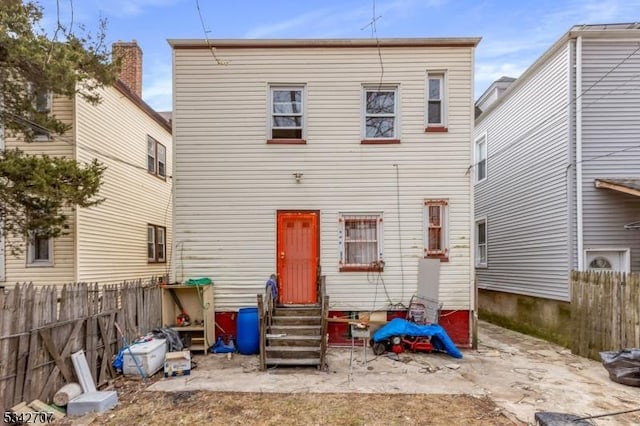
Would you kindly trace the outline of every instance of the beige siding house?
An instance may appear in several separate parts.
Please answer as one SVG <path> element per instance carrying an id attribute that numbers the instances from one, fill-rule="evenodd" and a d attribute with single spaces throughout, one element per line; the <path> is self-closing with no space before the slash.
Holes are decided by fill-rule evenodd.
<path id="1" fill-rule="evenodd" d="M 376 40 L 215 40 L 215 58 L 207 42 L 199 40 L 170 40 L 174 58 L 174 230 L 173 275 L 178 281 L 205 276 L 215 280 L 216 314 L 224 324 L 224 317 L 244 306 L 255 306 L 257 293 L 263 291 L 265 281 L 273 272 L 278 274 L 281 304 L 314 303 L 316 272 L 325 276 L 333 315 L 340 316 L 356 312 L 405 310 L 417 288 L 419 260 L 426 257 L 439 259 L 440 300 L 447 330 L 458 344 L 469 345 L 474 302 L 471 210 L 471 177 L 467 171 L 472 162 L 473 92 L 474 51 L 479 38 L 383 39 L 377 47 Z"/>
<path id="2" fill-rule="evenodd" d="M 19 148 L 28 153 L 70 157 L 86 164 L 97 158 L 106 167 L 99 196 L 106 200 L 98 206 L 68 212 L 70 217 L 68 234 L 46 241 L 28 241 L 23 253 L 19 255 L 5 253 L 2 271 L 3 284 L 7 285 L 19 282 L 32 282 L 36 284 L 61 284 L 79 281 L 105 283 L 121 282 L 126 279 L 147 278 L 168 273 L 171 230 L 171 213 L 172 138 L 170 123 L 143 102 L 139 93 L 133 92 L 129 87 L 142 87 L 120 80 L 115 86 L 101 89 L 102 102 L 96 106 L 90 105 L 77 96 L 73 98 L 54 97 L 49 105 L 52 114 L 71 125 L 71 130 L 62 136 L 43 136 L 30 143 L 14 138 L 5 138 L 5 148 Z M 122 47 L 132 49 L 134 60 L 141 61 L 141 52 L 135 43 L 121 43 Z M 125 67 L 132 65 L 125 61 Z M 127 79 L 124 73 L 120 79 Z"/>

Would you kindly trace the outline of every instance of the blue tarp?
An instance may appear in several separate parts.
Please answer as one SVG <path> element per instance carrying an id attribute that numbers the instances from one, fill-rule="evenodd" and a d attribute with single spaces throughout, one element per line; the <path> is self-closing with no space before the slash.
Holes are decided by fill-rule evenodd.
<path id="1" fill-rule="evenodd" d="M 416 324 L 401 318 L 394 318 L 388 323 L 376 331 L 373 335 L 373 342 L 379 342 L 388 339 L 393 336 L 431 337 L 431 342 L 435 349 L 442 351 L 456 358 L 462 358 L 462 354 L 457 348 L 443 328 L 438 324 L 420 325 Z"/>

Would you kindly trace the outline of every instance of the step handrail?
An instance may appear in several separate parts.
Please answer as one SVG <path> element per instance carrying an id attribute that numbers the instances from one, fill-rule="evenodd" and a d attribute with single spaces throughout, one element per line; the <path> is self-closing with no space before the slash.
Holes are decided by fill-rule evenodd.
<path id="1" fill-rule="evenodd" d="M 326 291 L 326 277 L 322 274 L 319 281 L 320 293 L 321 315 L 321 324 L 320 357 L 320 363 L 319 367 L 322 371 L 325 367 L 326 363 L 327 339 L 328 315 L 329 297 Z"/>
<path id="2" fill-rule="evenodd" d="M 260 349 L 259 354 L 260 368 L 261 372 L 266 370 L 266 337 L 267 331 L 271 326 L 278 292 L 276 276 L 272 274 L 267 282 L 266 282 L 264 294 L 257 294 L 257 301 L 259 320 L 259 339 Z"/>

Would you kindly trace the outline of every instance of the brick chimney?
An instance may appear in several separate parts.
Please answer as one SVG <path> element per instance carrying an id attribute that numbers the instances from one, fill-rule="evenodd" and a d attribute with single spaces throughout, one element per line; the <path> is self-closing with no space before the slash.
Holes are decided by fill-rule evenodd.
<path id="1" fill-rule="evenodd" d="M 136 39 L 131 42 L 127 42 L 119 41 L 112 44 L 112 53 L 114 60 L 120 59 L 121 63 L 121 68 L 119 78 L 130 90 L 141 98 L 142 96 L 142 50 L 138 45 Z"/>

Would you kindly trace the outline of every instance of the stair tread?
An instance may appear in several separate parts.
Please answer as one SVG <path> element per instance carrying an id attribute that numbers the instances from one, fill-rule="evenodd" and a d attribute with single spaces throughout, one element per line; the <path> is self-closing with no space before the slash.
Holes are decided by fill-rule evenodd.
<path id="1" fill-rule="evenodd" d="M 281 358 L 266 358 L 266 364 L 271 365 L 277 364 L 284 365 L 320 365 L 320 358 L 314 358 L 297 358 L 293 359 Z"/>
<path id="2" fill-rule="evenodd" d="M 300 329 L 310 329 L 321 328 L 321 325 L 304 325 L 306 324 L 299 325 L 291 324 L 293 325 L 279 324 L 275 324 L 271 326 L 271 329 L 278 328 Z"/>
<path id="3" fill-rule="evenodd" d="M 295 319 L 321 319 L 321 315 L 279 315 L 275 314 L 271 317 L 278 319 L 278 318 Z"/>
<path id="4" fill-rule="evenodd" d="M 275 334 L 277 335 L 267 335 L 269 339 L 276 340 L 312 340 L 310 341 L 317 340 L 318 340 L 322 337 L 319 335 L 290 335 L 292 334 L 286 335 L 279 335 Z"/>
<path id="5" fill-rule="evenodd" d="M 321 307 L 321 305 L 319 304 L 278 304 L 274 307 L 277 309 L 317 309 Z"/>
<path id="6" fill-rule="evenodd" d="M 266 346 L 266 352 L 272 351 L 291 352 L 301 352 L 316 351 L 320 351 L 320 346 Z"/>

